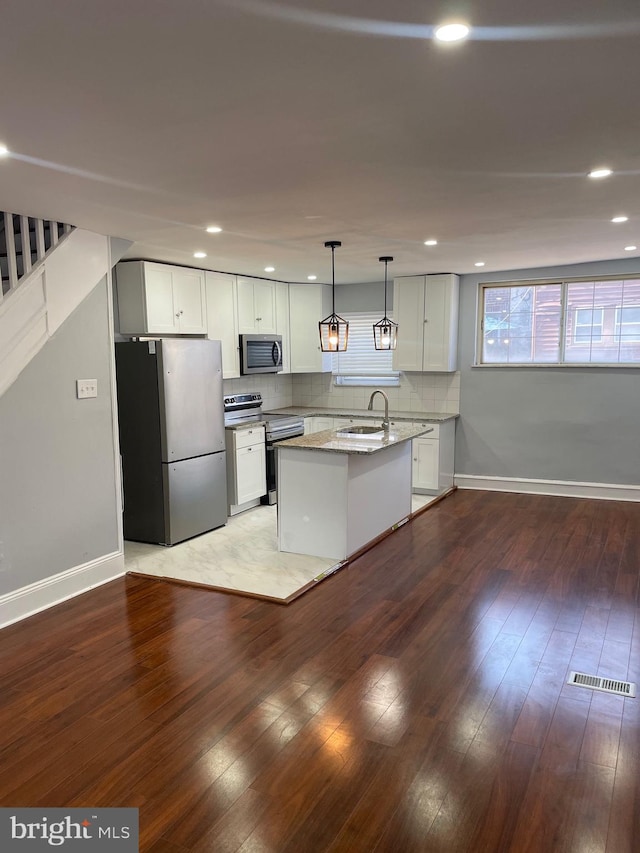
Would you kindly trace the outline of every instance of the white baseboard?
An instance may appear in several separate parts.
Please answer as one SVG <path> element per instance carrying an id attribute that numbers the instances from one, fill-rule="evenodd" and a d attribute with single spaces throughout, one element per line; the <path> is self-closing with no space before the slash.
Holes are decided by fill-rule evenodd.
<path id="1" fill-rule="evenodd" d="M 4 627 L 96 587 L 123 575 L 125 571 L 123 552 L 114 552 L 79 566 L 73 567 L 58 574 L 0 596 L 0 628 Z"/>
<path id="2" fill-rule="evenodd" d="M 480 475 L 456 475 L 454 479 L 457 488 L 520 493 L 575 497 L 605 500 L 633 501 L 640 502 L 640 486 L 631 485 L 536 479 L 484 476 Z"/>

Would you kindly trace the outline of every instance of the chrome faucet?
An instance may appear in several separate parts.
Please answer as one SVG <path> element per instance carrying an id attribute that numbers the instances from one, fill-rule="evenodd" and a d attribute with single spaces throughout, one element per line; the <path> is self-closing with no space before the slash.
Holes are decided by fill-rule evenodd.
<path id="1" fill-rule="evenodd" d="M 382 427 L 387 433 L 389 430 L 389 402 L 387 394 L 383 391 L 379 389 L 377 389 L 371 394 L 367 409 L 369 410 L 373 410 L 373 401 L 376 394 L 380 394 L 383 396 L 385 408 L 384 419 L 382 422 Z"/>

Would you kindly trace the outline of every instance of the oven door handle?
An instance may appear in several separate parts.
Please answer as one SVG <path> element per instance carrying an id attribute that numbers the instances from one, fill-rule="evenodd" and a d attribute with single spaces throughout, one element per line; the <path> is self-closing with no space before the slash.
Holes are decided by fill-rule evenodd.
<path id="1" fill-rule="evenodd" d="M 274 341 L 272 349 L 272 357 L 273 363 L 276 367 L 282 363 L 282 352 L 280 343 L 278 341 Z"/>

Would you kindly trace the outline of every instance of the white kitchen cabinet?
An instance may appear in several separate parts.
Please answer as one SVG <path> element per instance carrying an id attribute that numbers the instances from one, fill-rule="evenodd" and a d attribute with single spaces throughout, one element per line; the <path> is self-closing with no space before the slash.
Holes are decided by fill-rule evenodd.
<path id="1" fill-rule="evenodd" d="M 205 277 L 207 336 L 210 340 L 221 340 L 223 376 L 224 379 L 236 378 L 240 376 L 240 366 L 237 309 L 236 290 L 236 276 L 206 271 Z"/>
<path id="2" fill-rule="evenodd" d="M 332 417 L 320 416 L 310 416 L 304 418 L 304 434 L 306 435 L 317 432 L 334 428 L 339 425 L 340 420 Z"/>
<path id="3" fill-rule="evenodd" d="M 233 515 L 258 504 L 262 496 L 266 494 L 266 463 L 265 430 L 264 426 L 254 426 L 241 429 L 226 429 L 227 466 L 227 481 L 229 514 Z"/>
<path id="4" fill-rule="evenodd" d="M 200 270 L 142 261 L 118 262 L 115 271 L 118 304 L 119 330 L 122 334 L 202 334 L 206 333 L 205 284 L 205 272 Z"/>
<path id="5" fill-rule="evenodd" d="M 331 417 L 322 416 L 318 416 L 313 418 L 314 423 L 314 427 L 313 431 L 316 432 L 333 429 L 335 425 L 335 419 Z"/>
<path id="6" fill-rule="evenodd" d="M 459 277 L 453 274 L 439 274 L 396 278 L 394 282 L 393 316 L 398 325 L 398 341 L 393 356 L 393 367 L 397 370 L 425 372 L 454 372 L 457 366 L 457 336 L 459 289 Z"/>
<path id="7" fill-rule="evenodd" d="M 259 334 L 266 333 L 276 333 L 276 282 L 237 276 L 237 297 L 239 333 Z"/>
<path id="8" fill-rule="evenodd" d="M 421 422 L 414 422 L 418 425 L 432 427 L 433 431 L 412 441 L 412 488 L 414 492 L 432 494 L 438 494 L 453 486 L 454 470 L 455 420 L 451 419 L 438 424 L 429 424 Z"/>
<path id="9" fill-rule="evenodd" d="M 282 336 L 282 341 L 283 363 L 281 372 L 286 374 L 291 373 L 290 330 L 289 284 L 277 282 L 275 286 L 276 312 L 276 333 Z"/>
<path id="10" fill-rule="evenodd" d="M 412 440 L 412 481 L 413 491 L 437 492 L 438 488 L 438 461 L 439 443 L 438 439 L 423 437 Z"/>
<path id="11" fill-rule="evenodd" d="M 290 331 L 290 345 L 291 373 L 315 373 L 331 371 L 331 354 L 321 352 L 318 323 L 331 312 L 331 289 L 325 285 L 315 285 L 289 284 Z"/>

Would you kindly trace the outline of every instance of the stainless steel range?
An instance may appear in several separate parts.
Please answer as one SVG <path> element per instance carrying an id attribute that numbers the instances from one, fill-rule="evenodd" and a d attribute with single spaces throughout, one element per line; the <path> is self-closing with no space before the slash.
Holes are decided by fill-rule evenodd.
<path id="1" fill-rule="evenodd" d="M 277 503 L 277 474 L 276 445 L 280 441 L 304 434 L 304 418 L 300 415 L 281 415 L 262 412 L 263 399 L 259 392 L 229 394 L 224 396 L 224 418 L 225 426 L 232 426 L 252 422 L 260 422 L 265 424 L 267 494 L 262 500 L 263 503 L 273 504 Z"/>

